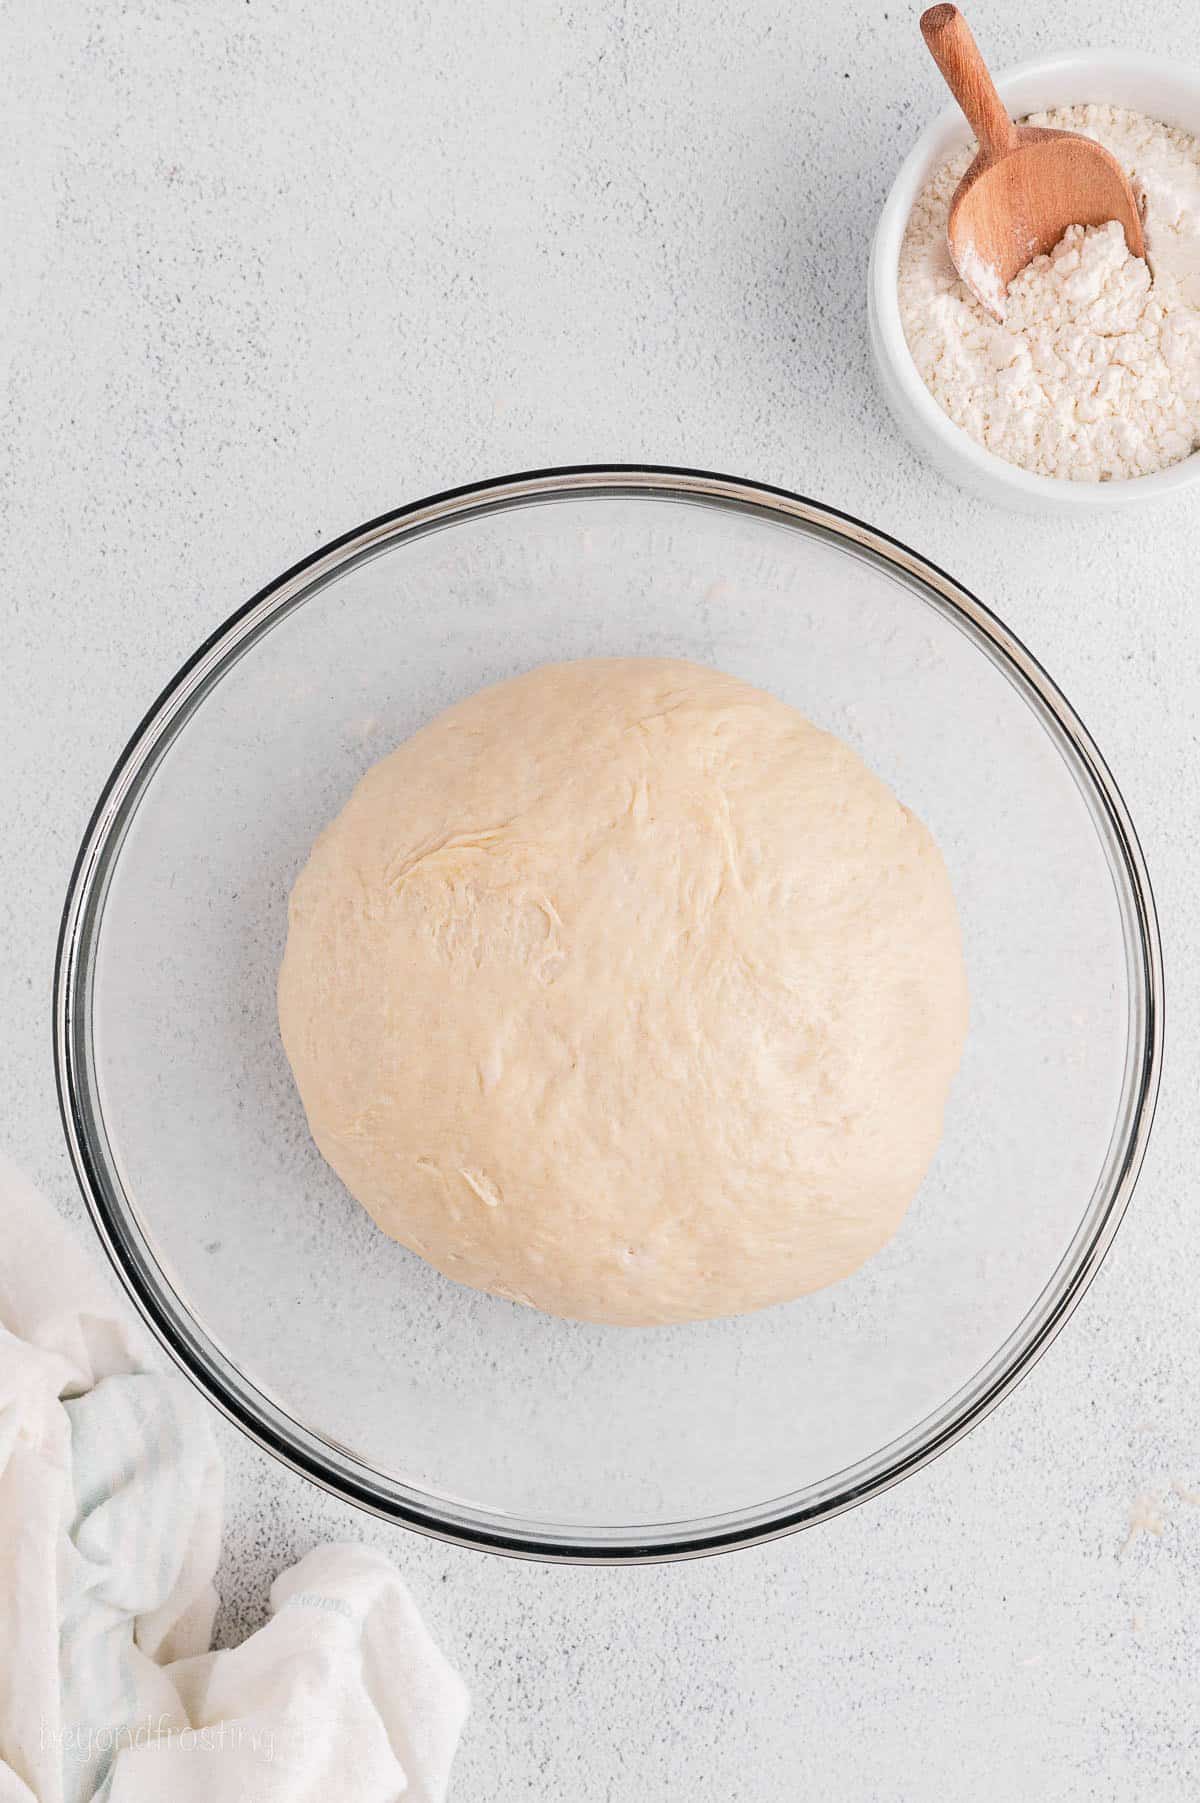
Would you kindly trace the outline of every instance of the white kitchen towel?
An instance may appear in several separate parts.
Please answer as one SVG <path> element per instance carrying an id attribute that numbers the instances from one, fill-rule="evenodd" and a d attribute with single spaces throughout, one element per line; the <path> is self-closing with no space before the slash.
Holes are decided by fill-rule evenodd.
<path id="1" fill-rule="evenodd" d="M 54 1211 L 0 1155 L 0 1803 L 317 1803 L 440 1802 L 467 1709 L 466 1689 L 432 1641 L 396 1569 L 378 1553 L 357 1545 L 318 1547 L 275 1581 L 269 1622 L 238 1648 L 209 1653 L 221 1522 L 222 1468 L 204 1409 L 180 1377 L 155 1370 L 147 1348 Z"/>

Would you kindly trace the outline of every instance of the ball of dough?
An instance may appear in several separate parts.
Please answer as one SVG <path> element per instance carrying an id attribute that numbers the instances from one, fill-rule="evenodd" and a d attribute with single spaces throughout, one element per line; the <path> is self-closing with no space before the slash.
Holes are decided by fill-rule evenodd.
<path id="1" fill-rule="evenodd" d="M 946 869 L 930 834 L 846 746 L 776 699 L 724 674 L 680 660 L 596 659 L 540 668 L 456 704 L 370 770 L 315 847 L 294 889 L 278 999 L 283 1040 L 318 1149 L 386 1232 L 458 1281 L 566 1318 L 633 1325 L 673 1323 L 756 1310 L 825 1286 L 853 1271 L 893 1235 L 933 1155 L 966 1027 L 966 991 L 958 921 Z"/>

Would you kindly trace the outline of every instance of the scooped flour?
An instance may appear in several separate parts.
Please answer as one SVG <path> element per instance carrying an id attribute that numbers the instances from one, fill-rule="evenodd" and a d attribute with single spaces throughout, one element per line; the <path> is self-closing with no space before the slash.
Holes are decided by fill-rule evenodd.
<path id="1" fill-rule="evenodd" d="M 1120 225 L 1072 226 L 1050 254 L 1038 257 L 1009 284 L 1004 322 L 999 324 L 973 297 L 954 271 L 945 240 L 950 201 L 975 152 L 968 146 L 938 168 L 913 207 L 899 258 L 899 300 L 906 337 L 918 371 L 945 413 L 992 453 L 1038 474 L 1080 481 L 1101 481 L 1146 475 L 1178 462 L 1200 448 L 1200 139 L 1135 112 L 1089 104 L 1033 114 L 1028 123 L 1079 132 L 1109 148 L 1130 175 L 1144 213 L 1148 262 L 1129 255 Z"/>

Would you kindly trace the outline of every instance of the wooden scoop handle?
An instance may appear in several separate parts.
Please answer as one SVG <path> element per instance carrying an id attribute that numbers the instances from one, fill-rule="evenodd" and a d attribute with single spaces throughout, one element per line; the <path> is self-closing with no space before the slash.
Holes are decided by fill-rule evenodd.
<path id="1" fill-rule="evenodd" d="M 955 5 L 941 4 L 929 8 L 920 18 L 920 27 L 927 46 L 947 84 L 970 124 L 988 161 L 993 161 L 1012 149 L 1017 141 L 1016 131 L 997 92 L 965 18 Z"/>

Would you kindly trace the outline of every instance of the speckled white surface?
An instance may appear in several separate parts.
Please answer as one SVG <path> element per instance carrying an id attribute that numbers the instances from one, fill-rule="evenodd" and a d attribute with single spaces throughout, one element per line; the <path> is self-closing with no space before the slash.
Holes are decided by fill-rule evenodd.
<path id="1" fill-rule="evenodd" d="M 1188 506 L 1091 530 L 993 513 L 926 472 L 885 417 L 867 362 L 863 286 L 870 228 L 898 159 L 942 97 L 907 9 L 719 2 L 428 4 L 63 0 L 0 14 L 0 202 L 7 225 L 0 370 L 7 384 L 0 450 L 7 558 L 0 610 L 0 1075 L 9 1148 L 85 1232 L 58 1127 L 49 1050 L 49 986 L 58 909 L 76 842 L 101 781 L 141 710 L 194 644 L 247 594 L 320 541 L 389 506 L 451 483 L 549 462 L 647 458 L 730 470 L 809 491 L 903 537 L 984 595 L 1040 654 L 1099 738 L 1140 826 L 1163 921 L 1169 998 L 1168 1063 L 1158 1124 L 1141 1186 L 1109 1261 L 1070 1326 L 1023 1388 L 957 1450 L 877 1504 L 766 1550 L 681 1567 L 607 1573 L 514 1565 L 409 1539 L 320 1496 L 222 1428 L 230 1481 L 222 1634 L 232 1640 L 261 1618 L 272 1573 L 323 1536 L 362 1537 L 394 1552 L 476 1699 L 454 1784 L 455 1799 L 796 1799 L 1189 1799 L 1200 1789 L 1200 1509 L 1179 1491 L 1200 1492 L 1200 1243 L 1195 1218 L 1200 753 L 1196 728 L 1200 522 Z M 1197 56 L 1193 7 L 1053 0 L 1027 29 L 1010 8 L 978 0 L 975 28 L 997 63 L 1086 41 Z M 1140 1495 L 1161 1498 L 1161 1532 L 1125 1536 Z"/>

